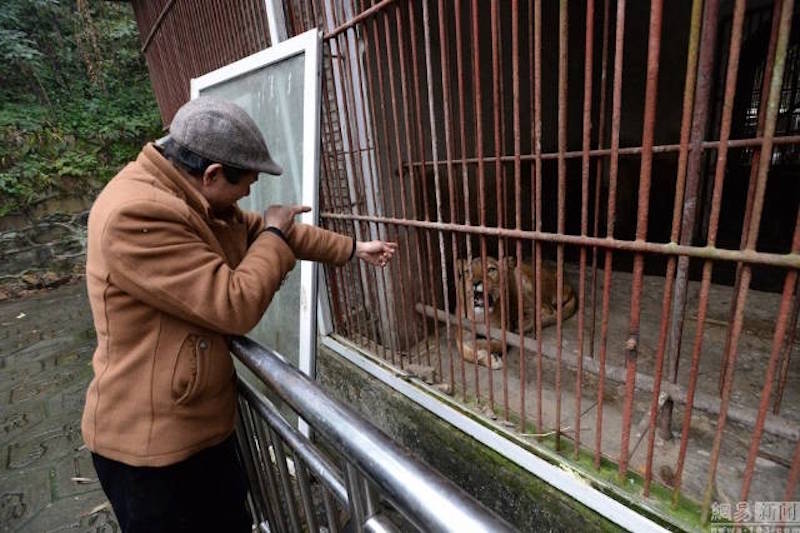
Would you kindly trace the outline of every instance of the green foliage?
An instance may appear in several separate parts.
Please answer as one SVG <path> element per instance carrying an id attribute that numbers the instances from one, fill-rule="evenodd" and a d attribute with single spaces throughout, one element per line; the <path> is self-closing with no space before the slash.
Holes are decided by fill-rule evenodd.
<path id="1" fill-rule="evenodd" d="M 134 158 L 145 142 L 162 134 L 160 118 L 147 75 L 132 9 L 129 3 L 92 0 L 4 0 L 0 13 L 0 113 L 0 215 L 28 209 L 42 199 L 62 195 L 92 195 L 127 162 Z"/>

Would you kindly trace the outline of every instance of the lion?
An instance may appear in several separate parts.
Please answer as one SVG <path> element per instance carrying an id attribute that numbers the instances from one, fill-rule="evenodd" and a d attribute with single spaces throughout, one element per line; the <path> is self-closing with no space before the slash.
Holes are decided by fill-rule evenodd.
<path id="1" fill-rule="evenodd" d="M 463 259 L 456 259 L 457 275 L 457 290 L 461 291 L 461 300 L 464 304 L 465 317 L 478 324 L 485 324 L 487 313 L 490 327 L 501 328 L 501 268 L 505 285 L 506 319 L 507 327 L 521 335 L 532 330 L 535 325 L 535 277 L 532 267 L 526 263 L 521 264 L 521 288 L 517 282 L 517 265 L 514 257 L 507 257 L 500 261 L 493 257 L 486 257 L 486 289 L 484 285 L 483 266 L 480 256 L 470 262 Z M 465 339 L 458 346 L 464 360 L 496 369 L 504 367 L 502 359 L 503 343 L 496 339 L 479 338 L 473 343 L 469 332 L 464 332 Z M 542 328 L 556 323 L 557 313 L 557 280 L 555 268 L 543 262 L 541 272 L 541 314 Z M 563 320 L 569 318 L 576 310 L 577 299 L 573 287 L 564 280 L 561 298 Z M 518 298 L 521 289 L 523 303 L 522 324 L 519 323 Z"/>

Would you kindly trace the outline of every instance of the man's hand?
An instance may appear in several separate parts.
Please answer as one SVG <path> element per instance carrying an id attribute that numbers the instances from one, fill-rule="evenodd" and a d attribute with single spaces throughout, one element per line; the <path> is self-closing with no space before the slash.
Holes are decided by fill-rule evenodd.
<path id="1" fill-rule="evenodd" d="M 284 235 L 288 235 L 294 224 L 294 220 L 297 215 L 302 213 L 311 211 L 311 207 L 299 205 L 271 205 L 265 211 L 263 217 L 265 228 L 272 226 L 278 228 Z"/>
<path id="2" fill-rule="evenodd" d="M 397 243 L 391 242 L 386 242 L 378 240 L 364 242 L 360 241 L 356 243 L 356 248 L 355 255 L 359 258 L 373 265 L 383 267 L 391 260 L 398 247 Z"/>

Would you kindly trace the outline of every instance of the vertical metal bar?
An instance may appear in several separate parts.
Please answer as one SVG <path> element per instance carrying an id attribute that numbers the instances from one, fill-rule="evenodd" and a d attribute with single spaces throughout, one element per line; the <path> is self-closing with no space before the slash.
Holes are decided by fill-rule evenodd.
<path id="1" fill-rule="evenodd" d="M 368 479 L 362 476 L 361 480 L 362 482 L 362 489 L 364 497 L 365 511 L 365 517 L 368 519 L 377 513 L 378 497 L 374 488 Z"/>
<path id="2" fill-rule="evenodd" d="M 331 533 L 339 533 L 339 528 L 338 519 L 336 515 L 336 511 L 332 502 L 327 488 L 322 488 L 322 497 L 326 515 L 328 528 Z"/>
<path id="3" fill-rule="evenodd" d="M 405 55 L 406 48 L 404 40 L 405 32 L 402 23 L 402 13 L 400 9 L 395 9 L 397 29 L 399 58 L 401 78 L 401 89 L 406 150 L 411 188 L 412 213 L 415 218 L 419 218 L 415 186 L 415 177 L 419 177 L 419 181 L 423 187 L 427 187 L 427 174 L 425 168 L 421 167 L 419 175 L 416 174 L 411 164 L 415 159 L 411 153 L 415 146 L 411 139 L 411 133 L 412 121 L 409 115 L 409 92 L 408 88 Z M 434 291 L 428 291 L 428 281 L 423 274 L 420 236 L 418 230 L 413 230 L 414 239 L 417 253 L 417 274 L 421 283 L 421 288 L 419 300 L 423 302 L 426 301 L 424 294 Z M 430 353 L 428 323 L 423 317 L 425 355 L 427 364 L 431 365 Z M 413 25 L 414 21 L 410 12 L 409 15 L 409 25 Z M 396 142 L 399 143 L 399 130 L 396 137 Z M 437 354 L 439 354 L 438 341 L 437 339 Z M 427 213 L 427 204 L 423 208 Z M 402 167 L 399 168 L 402 176 Z M 421 130 L 417 135 L 422 135 Z M 435 296 L 433 300 L 435 305 Z"/>
<path id="4" fill-rule="evenodd" d="M 244 418 L 246 431 L 257 437 L 258 448 L 256 451 L 257 462 L 261 464 L 263 473 L 266 480 L 266 487 L 270 505 L 272 509 L 272 514 L 275 519 L 276 529 L 280 532 L 288 531 L 287 529 L 282 510 L 283 505 L 277 485 L 275 480 L 271 457 L 269 451 L 269 440 L 262 425 L 255 423 L 255 418 L 248 404 L 245 403 Z"/>
<path id="5" fill-rule="evenodd" d="M 647 239 L 647 230 L 652 169 L 652 161 L 658 82 L 663 0 L 654 0 L 651 4 L 648 46 L 644 119 L 637 213 L 636 240 L 641 242 Z M 639 332 L 641 309 L 641 298 L 644 270 L 644 255 L 638 252 L 634 258 L 629 335 L 626 345 L 626 376 L 620 451 L 619 476 L 623 480 L 627 473 L 631 419 L 633 411 L 633 400 L 638 356 Z M 655 371 L 660 374 L 660 368 Z M 658 397 L 654 392 L 653 397 Z"/>
<path id="6" fill-rule="evenodd" d="M 702 517 L 704 523 L 708 520 L 711 500 L 722 439 L 732 387 L 734 369 L 737 355 L 738 339 L 741 332 L 745 305 L 751 277 L 751 265 L 744 265 L 742 273 L 741 286 L 736 296 L 737 306 L 731 330 L 730 350 L 726 357 L 725 375 L 716 432 L 710 460 L 709 475 L 703 500 Z M 770 86 L 764 130 L 762 149 L 764 154 L 771 154 L 785 66 L 786 52 L 789 38 L 794 0 L 785 0 L 782 6 L 778 32 L 775 64 Z M 755 250 L 761 218 L 769 168 L 771 164 L 771 157 L 764 157 L 759 159 L 759 164 L 752 219 L 748 230 L 746 250 Z"/>
<path id="7" fill-rule="evenodd" d="M 717 30 L 717 15 L 719 8 L 719 0 L 710 0 L 706 3 L 700 47 L 700 53 L 693 113 L 693 119 L 690 137 L 690 152 L 687 164 L 686 196 L 683 205 L 682 223 L 680 233 L 680 244 L 687 245 L 691 243 L 696 213 L 696 208 L 700 179 L 702 152 L 701 145 L 706 133 L 709 96 L 713 80 L 714 46 Z M 681 255 L 678 260 L 678 264 L 672 308 L 668 345 L 672 383 L 677 383 L 688 282 L 689 258 Z M 667 438 L 671 417 L 673 402 L 669 400 L 663 408 L 661 425 L 663 436 Z"/>
<path id="8" fill-rule="evenodd" d="M 456 222 L 456 192 L 454 180 L 452 127 L 450 93 L 451 89 L 450 80 L 449 50 L 445 18 L 445 8 L 443 0 L 439 0 L 438 5 L 440 61 L 442 74 L 442 88 L 447 176 L 450 218 L 450 222 Z M 456 285 L 455 295 L 456 303 L 456 316 L 460 318 L 455 322 L 457 338 L 463 338 L 463 330 L 460 319 L 464 314 L 460 294 L 461 292 Z M 458 256 L 457 235 L 452 231 L 451 236 L 452 271 L 454 280 L 458 279 L 456 259 Z M 455 391 L 455 371 L 454 354 L 448 353 L 449 365 L 449 384 Z"/>
<path id="9" fill-rule="evenodd" d="M 798 273 L 796 270 L 791 270 L 786 274 L 781 302 L 778 312 L 771 353 L 767 365 L 756 422 L 752 434 L 751 442 L 744 471 L 740 497 L 740 501 L 747 501 L 755 465 L 756 458 L 758 453 L 771 394 L 774 379 L 783 341 L 786 335 L 788 319 L 790 314 L 792 298 L 795 291 Z M 793 239 L 792 253 L 800 252 L 800 216 L 798 216 Z"/>
<path id="10" fill-rule="evenodd" d="M 625 0 L 618 0 L 617 5 L 615 39 L 614 74 L 612 96 L 612 119 L 611 146 L 609 170 L 609 189 L 607 219 L 607 235 L 612 238 L 614 234 L 616 201 L 616 191 L 618 167 L 621 114 L 622 73 L 625 13 Z M 605 378 L 605 368 L 608 334 L 608 326 L 613 252 L 609 249 L 605 251 L 604 260 L 604 279 L 601 328 L 601 342 L 599 358 L 598 395 L 596 417 L 595 444 L 595 467 L 599 469 L 602 450 L 602 437 L 603 409 Z"/>
<path id="11" fill-rule="evenodd" d="M 256 521 L 260 522 L 267 518 L 270 522 L 274 521 L 271 515 L 271 511 L 266 490 L 253 462 L 253 453 L 251 441 L 251 434 L 248 433 L 244 425 L 242 411 L 243 402 L 239 398 L 238 404 L 236 425 L 237 427 L 237 440 L 239 452 L 249 483 L 249 490 L 253 504 Z"/>
<path id="12" fill-rule="evenodd" d="M 567 149 L 567 111 L 568 77 L 567 65 L 568 57 L 568 8 L 566 0 L 560 0 L 559 5 L 559 56 L 558 71 L 559 75 L 558 86 L 558 165 L 557 230 L 559 234 L 565 234 L 566 188 L 566 163 L 564 155 Z M 556 335 L 557 339 L 556 352 L 556 405 L 555 444 L 556 450 L 560 450 L 561 424 L 561 376 L 563 333 L 563 286 L 564 246 L 560 242 L 557 246 L 556 285 Z"/>
<path id="13" fill-rule="evenodd" d="M 266 435 L 268 439 L 267 443 L 270 444 L 275 456 L 275 461 L 277 465 L 280 480 L 284 494 L 285 505 L 291 529 L 295 533 L 299 533 L 300 529 L 299 520 L 297 514 L 297 507 L 290 478 L 288 471 L 286 458 L 283 447 L 283 442 L 271 427 L 267 427 Z M 269 447 L 265 450 L 268 454 Z"/>
<path id="14" fill-rule="evenodd" d="M 459 138 L 462 155 L 461 167 L 464 210 L 464 224 L 469 226 L 471 222 L 470 208 L 469 179 L 466 162 L 467 152 L 467 144 L 465 132 L 465 105 L 463 85 L 464 81 L 462 45 L 463 41 L 461 19 L 462 19 L 461 0 L 455 0 L 455 20 L 457 77 L 459 108 Z M 461 374 L 462 398 L 465 402 L 467 398 L 466 367 L 463 357 L 459 357 Z M 472 258 L 472 237 L 465 234 L 466 254 L 466 264 L 471 264 Z M 474 314 L 464 312 L 469 315 L 473 345 L 476 344 L 477 335 Z M 524 421 L 524 393 L 525 387 L 521 387 L 523 408 L 521 417 Z M 460 328 L 458 332 L 462 334 L 462 338 L 457 339 L 459 346 L 463 346 L 463 332 Z M 462 301 L 464 306 L 473 304 L 466 301 L 466 294 L 464 292 Z M 458 284 L 457 291 L 461 293 L 463 284 Z"/>
<path id="15" fill-rule="evenodd" d="M 775 395 L 773 407 L 773 414 L 779 414 L 785 387 L 787 383 L 790 359 L 792 353 L 795 340 L 798 322 L 798 318 L 800 315 L 800 290 L 795 290 L 794 303 L 789 328 L 789 332 L 785 340 L 783 350 L 783 356 L 778 381 L 778 387 Z"/>
<path id="16" fill-rule="evenodd" d="M 798 481 L 800 478 L 800 439 L 796 444 L 790 469 L 787 481 L 787 483 L 783 499 L 784 501 L 789 502 L 793 500 Z"/>
<path id="17" fill-rule="evenodd" d="M 500 80 L 502 73 L 500 64 L 499 37 L 499 9 L 498 0 L 492 0 L 490 20 L 491 30 L 492 97 L 493 123 L 494 128 L 493 137 L 495 156 L 495 166 L 494 170 L 495 178 L 496 221 L 498 229 L 504 226 L 504 189 L 502 179 L 502 165 L 501 158 L 503 146 L 500 121 L 502 96 L 500 92 Z M 508 415 L 508 398 L 507 375 L 508 366 L 506 330 L 507 326 L 506 280 L 505 257 L 505 239 L 498 238 L 498 268 L 500 292 L 500 316 L 503 365 L 503 403 L 506 420 Z M 489 363 L 487 372 L 491 392 L 493 386 L 493 371 Z M 488 290 L 483 290 L 484 294 L 488 298 Z M 493 401 L 490 406 L 494 410 Z M 484 289 L 488 284 L 484 283 Z"/>
<path id="18" fill-rule="evenodd" d="M 307 471 L 305 465 L 299 460 L 297 455 L 292 453 L 294 461 L 299 490 L 306 518 L 306 527 L 308 531 L 313 532 L 319 531 L 316 518 L 313 499 Z"/>
<path id="19" fill-rule="evenodd" d="M 598 149 L 602 149 L 605 132 L 607 94 L 608 52 L 610 7 L 610 0 L 604 0 L 602 45 L 600 75 L 600 94 L 598 128 Z M 597 277 L 598 247 L 592 246 L 592 269 L 591 280 L 592 308 L 589 345 L 590 355 L 594 359 L 595 353 L 596 313 L 597 309 Z M 600 207 L 600 199 L 602 187 L 603 170 L 605 165 L 605 158 L 599 158 L 596 164 L 596 171 L 594 197 L 594 209 L 593 236 L 599 236 Z"/>
<path id="20" fill-rule="evenodd" d="M 483 132 L 481 107 L 482 99 L 480 76 L 480 50 L 478 4 L 477 0 L 472 0 L 471 9 L 471 29 L 473 64 L 473 84 L 476 143 L 476 154 L 478 167 L 479 221 L 482 226 L 486 226 L 485 183 L 485 172 L 483 156 Z M 488 286 L 486 275 L 486 236 L 480 235 L 480 248 L 484 287 Z M 476 356 L 474 372 L 476 400 L 480 402 L 479 381 L 479 367 Z M 490 405 L 493 409 L 494 400 L 493 389 L 493 381 L 490 368 L 489 370 L 488 391 Z M 484 313 L 484 323 L 487 334 L 490 330 L 488 313 Z M 487 291 L 483 291 L 484 297 L 484 309 L 488 309 Z"/>
<path id="21" fill-rule="evenodd" d="M 514 160 L 515 220 L 515 229 L 522 230 L 521 154 L 520 94 L 519 35 L 519 0 L 512 0 L 511 10 L 512 22 L 512 103 Z M 522 285 L 522 267 L 523 263 L 522 250 L 523 246 L 522 240 L 516 239 L 516 266 L 515 270 L 517 291 L 517 321 L 520 340 L 524 337 L 525 332 L 524 321 L 524 303 Z M 526 366 L 526 358 L 525 343 L 521 342 L 519 347 L 520 419 L 520 432 L 525 433 L 526 416 L 525 412 Z M 507 396 L 508 385 L 504 382 L 504 387 Z M 508 413 L 506 409 L 506 419 L 508 419 Z"/>
<path id="22" fill-rule="evenodd" d="M 777 42 L 777 30 L 782 0 L 775 0 L 773 7 L 770 38 L 760 94 L 760 104 L 758 110 L 758 120 L 756 132 L 756 137 L 762 137 L 766 111 L 764 103 L 764 96 L 768 94 L 770 80 L 775 58 L 775 50 Z M 753 149 L 753 154 L 751 162 L 751 170 L 748 183 L 747 197 L 740 241 L 740 249 L 744 249 L 746 242 L 746 233 L 744 229 L 749 227 L 752 215 L 755 186 L 761 151 L 760 147 L 756 145 Z M 734 294 L 738 292 L 741 280 L 741 273 L 742 263 L 737 263 L 736 278 L 734 285 Z M 728 334 L 723 352 L 723 356 L 728 353 L 730 345 L 730 334 Z M 729 311 L 729 317 L 734 314 L 735 300 L 732 299 Z M 721 391 L 722 383 L 722 374 L 719 385 Z M 725 368 L 723 363 L 720 368 Z"/>
<path id="23" fill-rule="evenodd" d="M 346 462 L 345 471 L 346 484 L 348 488 L 348 492 L 351 515 L 351 520 L 357 533 L 362 533 L 364 530 L 364 524 L 366 520 L 364 505 L 361 496 L 361 489 L 359 481 L 360 475 L 352 464 Z"/>
<path id="24" fill-rule="evenodd" d="M 439 149 L 436 124 L 434 114 L 434 99 L 432 87 L 428 91 L 428 105 L 429 111 L 431 147 L 433 156 L 437 223 L 443 223 L 441 208 L 442 200 L 438 162 L 438 153 Z M 423 0 L 423 17 L 426 76 L 430 83 L 433 79 L 431 47 L 430 21 L 428 0 Z M 437 231 L 439 248 L 442 290 L 444 309 L 449 309 L 450 296 L 449 292 L 444 240 L 443 232 Z M 445 318 L 447 350 L 450 351 L 452 340 L 450 314 L 446 313 Z M 442 377 L 442 368 L 441 353 L 439 353 L 437 364 L 439 376 Z"/>
<path id="25" fill-rule="evenodd" d="M 534 148 L 534 196 L 535 200 L 534 213 L 534 225 L 536 232 L 541 231 L 542 225 L 542 175 L 541 148 L 542 128 L 541 105 L 541 0 L 534 0 L 534 25 L 533 29 L 534 39 L 533 49 L 534 69 L 533 92 L 534 124 L 533 140 Z M 535 328 L 537 343 L 536 385 L 537 391 L 537 430 L 541 432 L 544 426 L 543 417 L 542 373 L 543 369 L 542 325 L 541 308 L 542 304 L 541 291 L 541 274 L 542 268 L 541 243 L 536 240 L 534 248 L 534 262 L 533 266 L 535 281 Z"/>
<path id="26" fill-rule="evenodd" d="M 584 87 L 582 155 L 581 190 L 581 235 L 585 237 L 588 233 L 588 211 L 590 160 L 589 151 L 591 147 L 591 124 L 594 39 L 594 0 L 586 0 L 586 7 L 585 52 L 584 71 Z M 577 343 L 578 347 L 575 392 L 574 454 L 575 460 L 579 458 L 581 434 L 581 410 L 583 370 L 585 302 L 586 247 L 580 246 L 579 271 Z M 559 293 L 559 302 L 562 297 Z"/>

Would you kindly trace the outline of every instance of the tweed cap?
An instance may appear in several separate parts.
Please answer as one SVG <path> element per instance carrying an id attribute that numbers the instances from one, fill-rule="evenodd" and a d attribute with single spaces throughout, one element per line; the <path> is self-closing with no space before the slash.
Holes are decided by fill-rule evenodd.
<path id="1" fill-rule="evenodd" d="M 252 118 L 240 107 L 230 102 L 213 97 L 203 96 L 187 102 L 175 114 L 169 129 L 171 138 L 182 146 L 211 161 L 247 170 L 255 170 L 275 175 L 283 174 L 283 169 L 271 157 L 263 136 Z"/>

